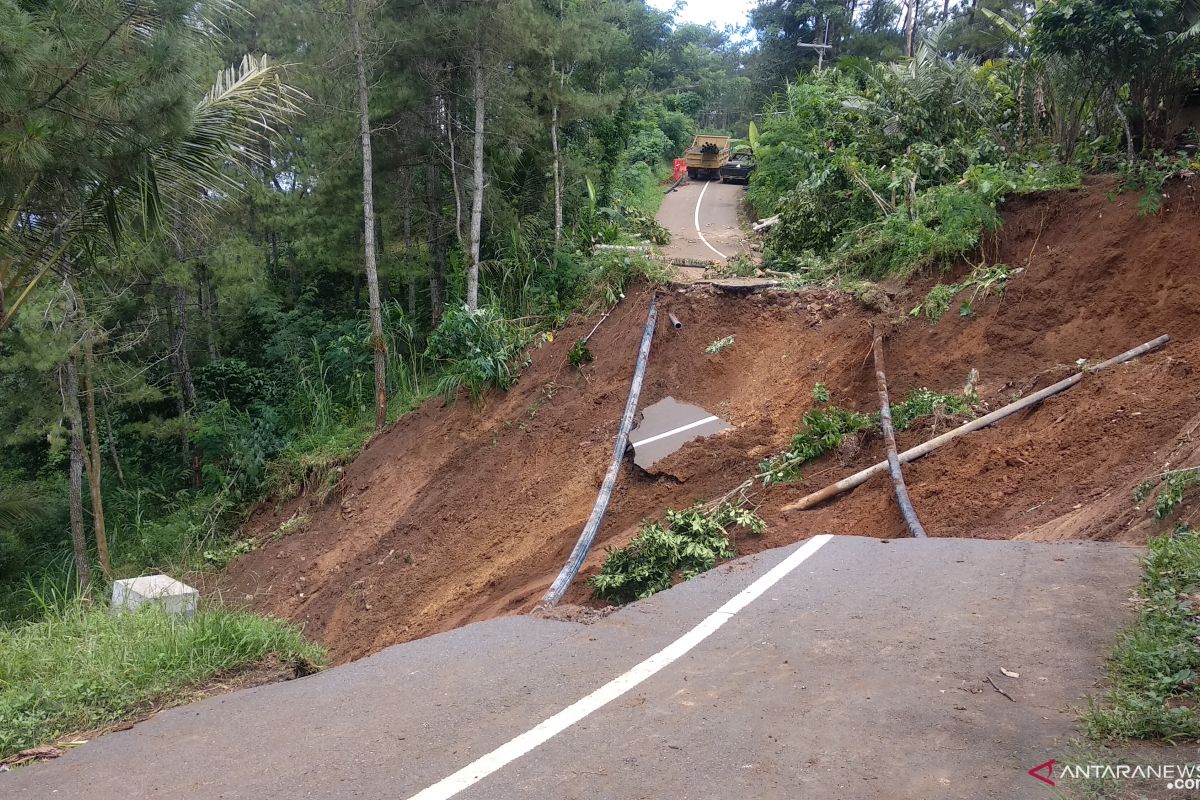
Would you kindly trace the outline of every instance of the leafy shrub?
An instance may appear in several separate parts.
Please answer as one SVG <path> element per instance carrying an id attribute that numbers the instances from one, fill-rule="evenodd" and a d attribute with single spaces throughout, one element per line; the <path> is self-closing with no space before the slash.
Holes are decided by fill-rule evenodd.
<path id="1" fill-rule="evenodd" d="M 737 555 L 729 534 L 731 528 L 742 527 L 757 535 L 765 530 L 765 523 L 756 515 L 740 506 L 727 503 L 710 512 L 698 505 L 683 511 L 667 510 L 666 523 L 648 522 L 642 525 L 637 536 L 625 547 L 609 549 L 601 570 L 588 581 L 596 596 L 615 603 L 623 603 L 645 598 L 671 586 L 677 578 L 686 580 L 713 567 L 718 560 L 731 558 Z"/>
<path id="2" fill-rule="evenodd" d="M 588 345 L 586 339 L 580 337 L 574 344 L 568 355 L 568 360 L 571 365 L 576 368 L 580 368 L 585 364 L 590 363 L 595 359 Z"/>
<path id="3" fill-rule="evenodd" d="M 467 387 L 473 399 L 478 400 L 486 390 L 493 387 L 503 390 L 510 388 L 519 376 L 518 356 L 527 342 L 527 334 L 512 323 L 502 318 L 494 308 L 482 307 L 472 314 L 465 305 L 448 308 L 440 324 L 429 337 L 426 356 L 446 369 L 437 389 L 450 401 L 461 387 Z"/>
<path id="4" fill-rule="evenodd" d="M 867 414 L 848 410 L 831 405 L 829 393 L 824 384 L 817 383 L 812 390 L 814 400 L 820 405 L 804 414 L 800 429 L 793 437 L 787 450 L 759 463 L 759 474 L 765 485 L 801 479 L 800 466 L 839 448 L 847 437 L 877 429 L 880 423 L 879 413 Z M 917 420 L 930 416 L 951 416 L 968 415 L 972 412 L 969 404 L 963 396 L 940 394 L 926 388 L 911 391 L 903 402 L 892 406 L 893 424 L 897 430 L 908 430 Z"/>
<path id="5" fill-rule="evenodd" d="M 937 322 L 945 314 L 954 298 L 968 289 L 974 289 L 971 297 L 960 305 L 959 316 L 971 316 L 974 312 L 974 305 L 978 300 L 991 294 L 1003 295 L 1009 279 L 1023 270 L 1013 269 L 1001 263 L 990 267 L 978 266 L 962 283 L 952 284 L 939 284 L 931 289 L 922 303 L 912 309 L 910 313 L 914 316 L 923 315 L 933 322 Z"/>
<path id="6" fill-rule="evenodd" d="M 250 366 L 240 358 L 223 358 L 197 367 L 193 372 L 197 393 L 201 401 L 216 402 L 224 400 L 234 409 L 245 409 L 256 403 L 268 401 L 272 393 L 268 383 L 263 376 L 263 370 Z"/>
<path id="7" fill-rule="evenodd" d="M 243 539 L 205 550 L 202 555 L 204 562 L 218 569 L 223 568 L 239 556 L 251 552 L 257 547 L 254 539 Z"/>

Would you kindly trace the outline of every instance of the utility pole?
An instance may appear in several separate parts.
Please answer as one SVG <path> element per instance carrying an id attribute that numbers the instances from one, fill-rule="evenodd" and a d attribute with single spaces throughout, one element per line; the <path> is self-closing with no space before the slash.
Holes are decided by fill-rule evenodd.
<path id="1" fill-rule="evenodd" d="M 818 55 L 818 62 L 817 71 L 823 70 L 823 63 L 826 51 L 832 50 L 832 45 L 829 44 L 829 22 L 826 18 L 821 43 L 800 43 L 796 46 L 802 48 L 815 50 Z"/>

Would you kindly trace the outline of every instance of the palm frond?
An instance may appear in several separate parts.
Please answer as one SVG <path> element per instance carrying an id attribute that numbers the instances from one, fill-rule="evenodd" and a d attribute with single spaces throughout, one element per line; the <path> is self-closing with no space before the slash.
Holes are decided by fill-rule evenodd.
<path id="1" fill-rule="evenodd" d="M 0 530 L 10 529 L 20 524 L 32 522 L 42 519 L 45 515 L 45 506 L 44 499 L 34 490 L 27 486 L 19 485 L 0 487 Z"/>

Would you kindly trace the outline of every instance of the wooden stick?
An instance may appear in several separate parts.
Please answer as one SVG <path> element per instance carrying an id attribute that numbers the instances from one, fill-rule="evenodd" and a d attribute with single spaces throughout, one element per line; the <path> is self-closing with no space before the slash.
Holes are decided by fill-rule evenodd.
<path id="1" fill-rule="evenodd" d="M 892 480 L 894 492 L 902 514 L 910 534 L 914 538 L 926 538 L 927 534 L 920 521 L 912 505 L 904 480 L 898 455 L 886 379 L 881 335 L 876 332 L 873 342 L 874 363 L 880 406 L 880 423 L 887 449 L 887 462 Z"/>
<path id="2" fill-rule="evenodd" d="M 990 425 L 1012 414 L 1036 404 L 1046 398 L 1070 388 L 1081 381 L 1086 374 L 1099 371 L 1131 360 L 1161 347 L 1169 341 L 1169 336 L 1163 335 L 1134 349 L 1077 373 L 1048 387 L 899 454 L 899 461 L 904 464 L 915 460 L 962 436 Z M 888 469 L 888 461 L 883 461 L 783 507 L 783 511 L 805 510 L 864 483 L 872 477 Z"/>
<path id="3" fill-rule="evenodd" d="M 991 676 L 985 677 L 985 681 L 991 685 L 994 690 L 1013 702 L 1016 702 L 1012 696 L 1002 689 L 992 680 Z"/>

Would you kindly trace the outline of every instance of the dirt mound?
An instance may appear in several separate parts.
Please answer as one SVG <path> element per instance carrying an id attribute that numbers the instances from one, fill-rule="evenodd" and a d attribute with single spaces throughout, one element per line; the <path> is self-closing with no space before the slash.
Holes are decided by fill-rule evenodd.
<path id="1" fill-rule="evenodd" d="M 659 326 L 642 395 L 643 407 L 670 395 L 728 419 L 736 429 L 689 445 L 647 474 L 627 463 L 583 576 L 597 569 L 605 546 L 627 542 L 641 519 L 724 493 L 755 473 L 759 460 L 783 447 L 811 402 L 812 385 L 823 381 L 840 405 L 872 411 L 875 398 L 868 324 L 889 325 L 888 370 L 894 396 L 922 386 L 957 391 L 972 367 L 981 371 L 980 395 L 993 407 L 1064 376 L 1080 357 L 1097 361 L 1166 332 L 1175 340 L 1165 350 L 1138 362 L 1089 377 L 1076 389 L 941 450 L 905 469 L 915 504 L 931 536 L 1143 540 L 1150 532 L 1147 513 L 1133 509 L 1129 493 L 1139 480 L 1168 468 L 1195 463 L 1191 434 L 1200 424 L 1200 404 L 1191 364 L 1200 364 L 1200 213 L 1191 184 L 1176 186 L 1161 217 L 1138 218 L 1132 196 L 1110 203 L 1098 182 L 1078 191 L 1016 200 L 1005 209 L 1006 226 L 985 249 L 988 260 L 1025 267 L 1003 297 L 980 300 L 969 318 L 951 311 L 938 324 L 903 318 L 935 281 L 894 288 L 882 312 L 870 312 L 840 291 L 730 295 L 703 286 L 661 293 Z M 345 472 L 345 493 L 325 505 L 310 497 L 260 509 L 247 527 L 264 544 L 229 567 L 224 584 L 259 610 L 297 620 L 341 662 L 401 642 L 485 618 L 528 610 L 545 590 L 570 550 L 595 498 L 623 407 L 650 294 L 632 291 L 590 341 L 597 360 L 579 373 L 566 362 L 571 343 L 595 322 L 582 321 L 533 354 L 533 364 L 510 393 L 446 407 L 434 400 L 374 441 Z M 858 452 L 843 452 L 808 466 L 803 483 L 760 490 L 754 498 L 771 527 L 765 536 L 738 542 L 744 553 L 827 532 L 891 537 L 904 531 L 885 476 L 813 511 L 783 515 L 781 506 L 882 456 L 878 441 L 867 441 Z M 276 540 L 266 535 L 301 511 L 313 519 L 303 531 Z M 705 354 L 707 344 L 733 334 L 736 342 L 718 355 Z M 929 425 L 901 435 L 901 446 L 915 444 L 931 434 Z M 582 576 L 568 595 L 568 602 L 587 602 Z M 669 310 L 685 324 L 678 332 L 664 324 Z"/>

